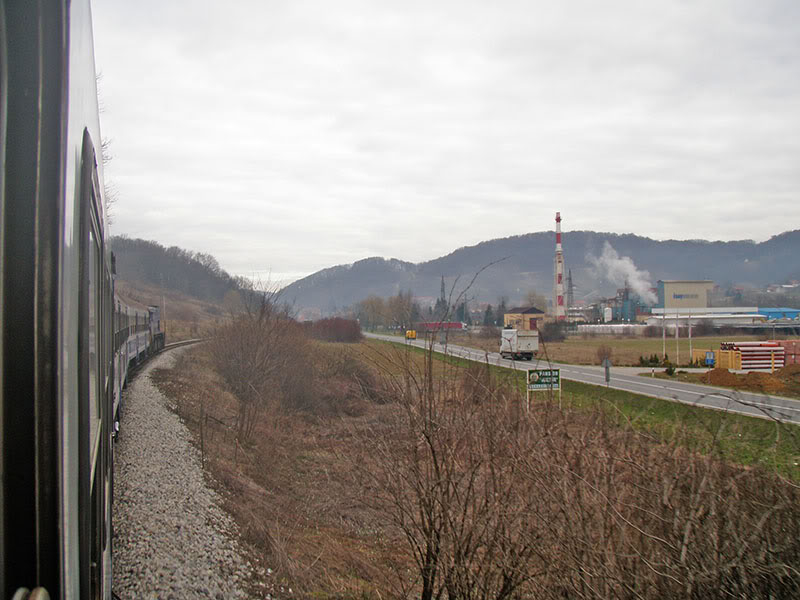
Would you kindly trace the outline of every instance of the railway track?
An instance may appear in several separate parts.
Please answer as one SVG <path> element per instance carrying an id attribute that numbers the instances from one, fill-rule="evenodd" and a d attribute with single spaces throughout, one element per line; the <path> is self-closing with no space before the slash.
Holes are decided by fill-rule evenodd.
<path id="1" fill-rule="evenodd" d="M 194 339 L 184 340 L 167 344 L 164 347 L 161 352 L 188 345 L 190 345 L 207 341 L 207 338 L 196 338 Z"/>

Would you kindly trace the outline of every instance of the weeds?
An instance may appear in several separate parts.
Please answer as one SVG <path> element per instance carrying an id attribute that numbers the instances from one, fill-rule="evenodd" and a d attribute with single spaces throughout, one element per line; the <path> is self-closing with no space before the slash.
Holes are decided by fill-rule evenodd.
<path id="1" fill-rule="evenodd" d="M 721 429 L 732 426 L 724 419 L 710 420 L 704 440 L 691 444 L 697 432 L 680 419 L 656 437 L 591 391 L 597 409 L 559 407 L 552 398 L 534 403 L 527 415 L 517 380 L 483 364 L 466 367 L 406 348 L 391 350 L 381 346 L 362 356 L 347 346 L 295 341 L 283 347 L 309 360 L 307 388 L 300 389 L 275 369 L 269 389 L 280 397 L 255 414 L 250 445 L 238 445 L 238 394 L 221 371 L 216 395 L 177 402 L 179 409 L 198 416 L 185 419 L 201 433 L 208 466 L 232 494 L 231 507 L 246 538 L 304 596 L 426 598 L 663 598 L 796 597 L 800 592 L 800 487 L 760 467 L 743 467 L 726 462 Z M 218 365 L 218 346 L 212 346 L 208 364 Z M 775 424 L 775 445 L 783 431 Z M 209 378 L 199 384 L 214 389 Z"/>
<path id="2" fill-rule="evenodd" d="M 361 486 L 376 490 L 366 504 L 385 513 L 403 536 L 416 569 L 413 579 L 398 573 L 396 595 L 425 598 L 563 598 L 766 597 L 789 598 L 800 592 L 797 568 L 800 563 L 800 497 L 797 486 L 759 469 L 746 469 L 688 451 L 680 441 L 681 431 L 665 443 L 612 420 L 602 412 L 560 411 L 553 401 L 536 403 L 527 418 L 520 410 L 522 399 L 516 390 L 493 379 L 487 366 L 451 370 L 449 377 L 433 381 L 428 360 L 421 369 L 409 361 L 389 379 L 386 389 L 401 410 L 393 424 L 361 432 L 365 454 L 357 456 L 364 477 Z"/>

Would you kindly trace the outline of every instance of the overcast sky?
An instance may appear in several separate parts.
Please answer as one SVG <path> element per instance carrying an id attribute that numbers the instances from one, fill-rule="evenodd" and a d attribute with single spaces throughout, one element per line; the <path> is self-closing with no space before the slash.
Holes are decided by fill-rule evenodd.
<path id="1" fill-rule="evenodd" d="M 658 239 L 764 239 L 800 224 L 800 1 L 502 1 L 232 1 L 95 0 L 93 10 L 104 136 L 112 141 L 106 178 L 117 191 L 112 232 L 214 254 L 228 272 L 247 276 L 271 271 L 273 280 L 305 275 L 326 267 L 376 255 L 421 262 L 488 239 L 552 229 L 555 211 L 561 211 L 565 228 L 640 234 Z"/>

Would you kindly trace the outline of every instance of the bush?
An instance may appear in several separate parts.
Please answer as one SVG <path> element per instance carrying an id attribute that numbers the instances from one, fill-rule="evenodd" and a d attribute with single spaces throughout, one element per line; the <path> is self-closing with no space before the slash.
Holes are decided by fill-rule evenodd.
<path id="1" fill-rule="evenodd" d="M 639 366 L 658 366 L 662 365 L 662 362 L 658 355 L 654 353 L 650 357 L 640 356 L 639 361 Z"/>
<path id="2" fill-rule="evenodd" d="M 672 363 L 666 362 L 665 365 L 665 373 L 670 377 L 674 376 L 675 372 L 675 367 Z"/>
<path id="3" fill-rule="evenodd" d="M 714 328 L 711 322 L 707 320 L 703 320 L 692 326 L 693 335 L 700 336 L 709 336 L 714 334 Z"/>
<path id="4" fill-rule="evenodd" d="M 613 349 L 609 346 L 604 344 L 597 347 L 596 355 L 598 360 L 598 364 L 602 364 L 605 359 L 610 359 L 613 353 Z M 641 356 L 640 361 L 641 363 Z"/>
<path id="5" fill-rule="evenodd" d="M 649 325 L 644 329 L 643 336 L 649 338 L 654 338 L 659 337 L 663 334 L 660 327 L 653 325 Z"/>
<path id="6" fill-rule="evenodd" d="M 238 408 L 236 417 L 237 437 L 241 443 L 250 443 L 264 411 L 283 404 L 286 398 L 293 399 L 307 395 L 309 376 L 308 343 L 301 326 L 289 317 L 287 309 L 278 305 L 276 294 L 264 294 L 225 325 L 219 328 L 210 342 L 214 366 L 238 400 Z"/>
<path id="7" fill-rule="evenodd" d="M 313 322 L 311 326 L 311 336 L 316 339 L 328 342 L 340 342 L 351 343 L 358 342 L 362 339 L 362 335 L 359 323 L 355 320 L 336 317 L 332 318 L 328 318 Z"/>
<path id="8" fill-rule="evenodd" d="M 534 402 L 526 414 L 524 401 L 511 386 L 498 384 L 488 369 L 477 365 L 454 373 L 453 379 L 442 381 L 426 373 L 388 377 L 386 392 L 399 408 L 394 419 L 364 428 L 359 439 L 363 444 L 355 469 L 365 505 L 378 510 L 406 542 L 407 562 L 397 561 L 397 576 L 409 581 L 408 564 L 416 568 L 416 579 L 402 597 L 498 599 L 523 598 L 617 598 L 624 599 L 769 597 L 793 598 L 800 592 L 796 569 L 800 556 L 800 487 L 757 468 L 745 469 L 683 448 L 676 442 L 662 442 L 631 427 L 620 427 L 601 411 L 590 413 L 561 411 L 553 401 Z"/>
<path id="9" fill-rule="evenodd" d="M 315 366 L 314 379 L 315 393 L 306 399 L 305 403 L 297 408 L 318 416 L 327 416 L 340 415 L 357 416 L 363 414 L 370 402 L 381 403 L 385 397 L 380 393 L 378 381 L 375 372 L 353 352 L 330 347 L 328 351 L 316 352 L 314 359 Z"/>
<path id="10" fill-rule="evenodd" d="M 539 330 L 539 340 L 546 343 L 549 342 L 562 342 L 566 339 L 565 324 L 562 322 L 553 322 L 546 322 Z"/>

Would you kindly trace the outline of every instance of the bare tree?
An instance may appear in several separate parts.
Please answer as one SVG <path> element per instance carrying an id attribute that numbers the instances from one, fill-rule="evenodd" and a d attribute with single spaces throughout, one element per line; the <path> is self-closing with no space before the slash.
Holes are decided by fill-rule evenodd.
<path id="1" fill-rule="evenodd" d="M 357 459 L 363 477 L 364 501 L 386 514 L 405 540 L 416 576 L 411 580 L 400 571 L 400 596 L 433 599 L 567 598 L 664 598 L 795 597 L 800 591 L 800 487 L 757 468 L 746 469 L 715 458 L 714 440 L 700 453 L 687 449 L 679 426 L 674 439 L 656 439 L 624 421 L 620 424 L 603 409 L 588 412 L 561 410 L 552 399 L 534 404 L 527 415 L 520 410 L 523 399 L 515 387 L 496 382 L 487 367 L 463 369 L 426 361 L 421 369 L 401 353 L 384 384 L 384 395 L 399 406 L 398 419 L 363 431 L 367 451 Z"/>
<path id="2" fill-rule="evenodd" d="M 243 444 L 249 442 L 262 412 L 271 404 L 278 405 L 286 388 L 285 383 L 287 374 L 301 367 L 295 363 L 298 357 L 294 347 L 304 340 L 297 324 L 290 318 L 288 308 L 280 304 L 277 292 L 252 292 L 244 297 L 243 312 L 233 315 L 230 321 L 218 330 L 212 342 L 216 367 L 239 402 L 237 421 L 238 437 Z"/>

